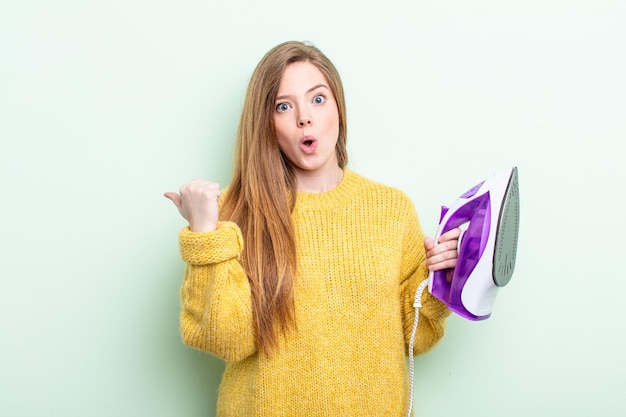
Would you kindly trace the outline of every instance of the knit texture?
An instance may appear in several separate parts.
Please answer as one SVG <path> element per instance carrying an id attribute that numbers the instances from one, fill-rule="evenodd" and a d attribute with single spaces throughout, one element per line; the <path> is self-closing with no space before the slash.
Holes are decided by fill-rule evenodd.
<path id="1" fill-rule="evenodd" d="M 341 183 L 333 190 L 321 194 L 298 193 L 293 218 L 297 238 L 298 264 L 295 291 L 297 329 L 281 337 L 280 352 L 271 359 L 256 349 L 249 283 L 240 263 L 243 247 L 241 232 L 233 222 L 221 221 L 216 232 L 194 233 L 187 228 L 182 230 L 179 237 L 182 258 L 187 264 L 181 292 L 181 330 L 184 342 L 190 346 L 214 354 L 227 362 L 220 388 L 217 413 L 218 417 L 251 416 L 275 417 L 382 416 L 400 417 L 406 414 L 409 396 L 406 358 L 414 317 L 413 301 L 417 285 L 428 276 L 422 234 L 414 206 L 407 196 L 397 189 L 376 183 L 346 169 Z M 450 313 L 445 305 L 425 291 L 422 297 L 419 325 L 413 354 L 425 353 L 438 342 L 444 333 L 443 321 Z"/>

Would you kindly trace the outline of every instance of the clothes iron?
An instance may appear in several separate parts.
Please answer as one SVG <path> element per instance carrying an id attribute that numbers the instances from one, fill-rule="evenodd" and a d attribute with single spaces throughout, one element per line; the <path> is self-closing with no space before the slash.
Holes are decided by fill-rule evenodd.
<path id="1" fill-rule="evenodd" d="M 519 225 L 519 188 L 517 166 L 505 171 L 496 174 L 473 187 L 460 196 L 452 207 L 442 207 L 439 226 L 434 239 L 436 244 L 441 235 L 452 229 L 459 227 L 462 231 L 458 245 L 458 258 L 451 282 L 446 281 L 446 270 L 432 271 L 428 277 L 418 285 L 414 299 L 415 317 L 409 344 L 409 364 L 410 396 L 407 417 L 411 416 L 413 403 L 414 367 L 413 348 L 418 324 L 422 293 L 428 287 L 429 292 L 448 306 L 450 310 L 470 320 L 483 320 L 490 317 L 498 290 L 509 283 L 515 266 Z"/>
<path id="2" fill-rule="evenodd" d="M 452 207 L 442 207 L 439 228 L 434 239 L 436 243 L 443 233 L 458 227 L 463 230 L 459 243 L 457 264 L 453 271 L 452 282 L 447 282 L 445 270 L 431 272 L 428 279 L 429 292 L 447 305 L 450 310 L 470 320 L 483 320 L 490 317 L 496 296 L 500 288 L 508 284 L 513 274 L 516 258 L 519 223 L 519 191 L 517 166 L 496 174 L 473 187 L 460 196 Z"/>

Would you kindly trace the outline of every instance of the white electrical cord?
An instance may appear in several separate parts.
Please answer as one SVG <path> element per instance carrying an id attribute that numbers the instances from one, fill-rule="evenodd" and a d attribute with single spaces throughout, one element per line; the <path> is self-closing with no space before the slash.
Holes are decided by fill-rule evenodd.
<path id="1" fill-rule="evenodd" d="M 409 356 L 409 363 L 410 393 L 409 406 L 408 410 L 407 417 L 411 416 L 413 401 L 414 377 L 414 360 L 413 351 L 415 339 L 416 332 L 418 327 L 419 317 L 419 310 L 422 306 L 421 301 L 421 297 L 424 290 L 428 284 L 428 279 L 424 279 L 420 284 L 417 289 L 413 306 L 415 309 L 415 316 L 409 346 L 408 352 Z"/>

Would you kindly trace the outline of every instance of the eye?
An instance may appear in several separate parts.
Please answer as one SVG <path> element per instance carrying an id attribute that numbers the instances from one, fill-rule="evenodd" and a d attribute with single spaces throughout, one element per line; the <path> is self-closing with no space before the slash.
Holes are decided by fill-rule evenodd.
<path id="1" fill-rule="evenodd" d="M 325 96 L 320 94 L 314 97 L 313 102 L 316 104 L 321 104 L 325 102 Z"/>
<path id="2" fill-rule="evenodd" d="M 285 103 L 279 103 L 276 107 L 276 111 L 277 111 L 280 113 L 284 112 L 290 109 L 291 106 L 289 104 Z"/>

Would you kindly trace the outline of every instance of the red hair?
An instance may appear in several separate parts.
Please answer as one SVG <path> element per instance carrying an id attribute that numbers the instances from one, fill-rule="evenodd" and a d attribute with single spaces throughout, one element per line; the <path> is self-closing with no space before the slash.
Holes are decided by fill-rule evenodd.
<path id="1" fill-rule="evenodd" d="M 338 72 L 330 60 L 316 47 L 301 42 L 289 41 L 276 46 L 262 58 L 252 75 L 248 87 L 237 134 L 233 177 L 221 209 L 220 218 L 236 222 L 242 231 L 244 242 L 243 263 L 252 289 L 252 306 L 255 320 L 257 343 L 260 349 L 270 355 L 278 349 L 278 330 L 285 331 L 295 327 L 294 296 L 294 285 L 297 269 L 296 242 L 291 216 L 296 196 L 296 181 L 288 161 L 279 149 L 272 121 L 275 108 L 275 100 L 282 75 L 287 65 L 296 62 L 308 62 L 316 66 L 324 75 L 337 102 L 339 118 L 339 133 L 336 149 L 339 165 L 342 169 L 347 163 L 346 138 L 347 134 L 344 92 Z"/>

